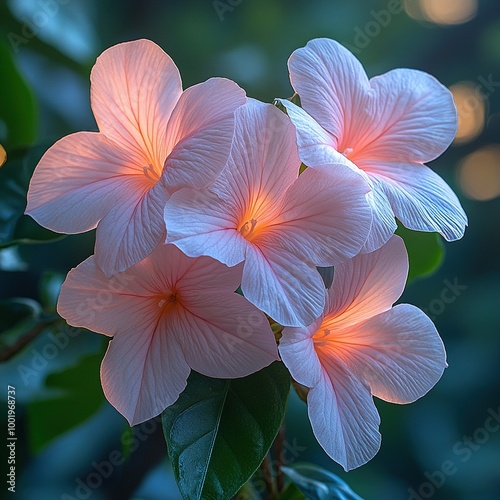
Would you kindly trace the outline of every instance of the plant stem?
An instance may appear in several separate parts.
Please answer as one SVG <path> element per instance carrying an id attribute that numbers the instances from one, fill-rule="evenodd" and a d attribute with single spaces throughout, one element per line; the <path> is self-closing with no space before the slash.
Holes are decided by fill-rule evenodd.
<path id="1" fill-rule="evenodd" d="M 0 353 L 0 362 L 7 361 L 20 351 L 27 344 L 34 339 L 48 326 L 61 320 L 59 318 L 56 320 L 51 320 L 43 321 L 39 323 L 27 332 L 14 343 L 10 346 L 4 348 Z"/>
<path id="2" fill-rule="evenodd" d="M 273 499 L 276 494 L 276 487 L 272 471 L 272 465 L 271 460 L 269 452 L 264 459 L 260 467 L 262 476 L 266 486 L 266 491 L 269 499 Z"/>

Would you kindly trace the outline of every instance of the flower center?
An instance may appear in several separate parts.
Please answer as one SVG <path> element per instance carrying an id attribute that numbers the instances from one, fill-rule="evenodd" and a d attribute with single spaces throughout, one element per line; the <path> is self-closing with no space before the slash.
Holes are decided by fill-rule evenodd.
<path id="1" fill-rule="evenodd" d="M 345 148 L 343 152 L 340 154 L 343 154 L 347 159 L 353 153 L 354 149 L 349 147 L 347 148 Z"/>
<path id="2" fill-rule="evenodd" d="M 242 235 L 244 238 L 249 239 L 253 234 L 258 221 L 257 220 L 252 218 L 244 223 L 240 228 L 239 231 Z"/>
<path id="3" fill-rule="evenodd" d="M 172 305 L 178 301 L 177 293 L 173 292 L 163 297 L 159 300 L 158 305 L 158 307 L 162 309 L 166 309 L 169 305 Z"/>
<path id="4" fill-rule="evenodd" d="M 321 328 L 313 335 L 314 345 L 317 347 L 326 346 L 332 340 L 330 336 L 332 332 L 329 328 Z"/>
<path id="5" fill-rule="evenodd" d="M 143 168 L 143 172 L 146 177 L 147 178 L 151 181 L 155 183 L 159 180 L 160 176 L 159 174 L 153 166 L 152 164 L 147 165 L 149 166 L 144 166 Z"/>

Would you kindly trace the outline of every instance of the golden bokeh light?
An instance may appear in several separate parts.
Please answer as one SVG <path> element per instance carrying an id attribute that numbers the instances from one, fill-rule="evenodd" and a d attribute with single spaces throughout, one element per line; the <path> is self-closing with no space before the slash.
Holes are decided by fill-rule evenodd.
<path id="1" fill-rule="evenodd" d="M 419 20 L 425 20 L 436 24 L 447 25 L 462 24 L 474 18 L 477 12 L 478 6 L 478 0 L 405 0 L 405 8 L 407 13 L 412 17 Z"/>
<path id="2" fill-rule="evenodd" d="M 404 0 L 404 7 L 407 14 L 414 19 L 418 20 L 422 20 L 424 19 L 421 7 L 419 1 L 420 0 Z"/>
<path id="3" fill-rule="evenodd" d="M 488 201 L 500 195 L 500 144 L 495 144 L 484 147 L 472 153 L 464 158 L 459 165 L 458 170 L 458 181 L 461 188 L 467 196 L 473 199 L 481 201 Z"/>
<path id="4" fill-rule="evenodd" d="M 457 109 L 458 115 L 458 129 L 454 143 L 464 143 L 469 141 L 478 136 L 484 130 L 486 108 L 485 101 L 487 97 L 482 94 L 478 86 L 470 82 L 460 82 L 450 87 Z"/>
<path id="5" fill-rule="evenodd" d="M 0 145 L 0 167 L 5 163 L 7 159 L 7 155 L 5 150 L 1 144 Z"/>

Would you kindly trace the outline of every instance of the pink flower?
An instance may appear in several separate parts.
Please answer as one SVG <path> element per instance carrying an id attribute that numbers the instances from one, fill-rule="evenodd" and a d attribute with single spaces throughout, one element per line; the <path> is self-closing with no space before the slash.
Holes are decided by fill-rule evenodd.
<path id="1" fill-rule="evenodd" d="M 315 436 L 328 455 L 348 470 L 361 466 L 377 453 L 381 440 L 378 430 L 380 419 L 371 395 L 393 403 L 409 403 L 426 394 L 438 381 L 446 366 L 444 346 L 432 322 L 423 312 L 411 305 L 403 304 L 390 308 L 403 292 L 408 270 L 408 262 L 403 240 L 394 235 L 385 246 L 370 254 L 360 254 L 351 260 L 336 266 L 332 288 L 326 292 L 327 302 L 324 312 L 319 319 L 307 328 L 284 328 L 278 351 L 294 379 L 310 389 L 307 399 L 309 417 Z"/>
<path id="2" fill-rule="evenodd" d="M 397 69 L 369 80 L 359 61 L 344 47 L 330 39 L 315 39 L 293 53 L 289 60 L 290 79 L 295 90 L 300 96 L 302 109 L 287 101 L 281 100 L 297 129 L 300 160 L 311 167 L 339 162 L 339 151 L 354 170 L 360 168 L 368 177 L 373 189 L 371 202 L 375 210 L 374 227 L 365 249 L 369 251 L 376 249 L 389 238 L 395 229 L 394 215 L 409 229 L 440 232 L 448 241 L 462 238 L 467 222 L 467 218 L 456 196 L 446 183 L 424 163 L 433 160 L 443 153 L 453 140 L 457 125 L 456 111 L 451 93 L 433 77 L 423 72 L 409 69 Z"/>
<path id="3" fill-rule="evenodd" d="M 126 269 L 148 256 L 165 237 L 163 209 L 170 194 L 181 187 L 203 188 L 211 183 L 222 170 L 229 154 L 234 124 L 234 110 L 245 102 L 244 92 L 232 81 L 214 78 L 183 91 L 179 72 L 170 57 L 151 41 L 140 40 L 117 45 L 107 50 L 98 58 L 91 75 L 91 102 L 99 132 L 79 132 L 63 138 L 50 148 L 40 161 L 31 180 L 26 212 L 42 225 L 54 231 L 66 233 L 80 233 L 97 227 L 95 257 L 97 263 L 108 277 Z"/>
<path id="4" fill-rule="evenodd" d="M 110 403 L 134 425 L 156 416 L 175 401 L 184 388 L 191 368 L 207 376 L 218 378 L 234 378 L 246 376 L 266 366 L 278 358 L 275 339 L 265 315 L 259 311 L 242 296 L 234 293 L 241 280 L 241 266 L 230 268 L 208 257 L 193 259 L 186 257 L 174 245 L 160 245 L 148 258 L 111 278 L 107 278 L 91 257 L 70 272 L 62 287 L 58 304 L 58 313 L 74 326 L 83 327 L 108 336 L 113 336 L 101 366 L 101 379 L 104 392 Z"/>
<path id="5" fill-rule="evenodd" d="M 209 255 L 231 267 L 244 261 L 241 289 L 250 302 L 284 325 L 308 325 L 320 315 L 324 306 L 324 285 L 315 266 L 330 266 L 359 252 L 367 237 L 370 228 L 372 215 L 365 196 L 369 188 L 360 176 L 347 167 L 308 169 L 298 177 L 300 162 L 297 152 L 294 127 L 286 115 L 273 106 L 250 99 L 247 104 L 236 111 L 234 142 L 226 168 L 214 184 L 204 193 L 198 194 L 188 189 L 178 191 L 170 199 L 165 208 L 165 216 L 168 229 L 167 241 L 173 243 L 189 256 Z"/>

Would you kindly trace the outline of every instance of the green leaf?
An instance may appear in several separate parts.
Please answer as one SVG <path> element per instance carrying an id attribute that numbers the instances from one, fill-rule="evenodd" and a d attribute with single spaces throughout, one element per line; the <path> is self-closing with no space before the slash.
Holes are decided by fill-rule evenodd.
<path id="1" fill-rule="evenodd" d="M 290 377 L 282 362 L 275 362 L 264 369 L 245 378 L 230 380 L 214 379 L 192 372 L 188 380 L 188 385 L 177 401 L 162 413 L 162 423 L 175 476 L 183 498 L 190 499 L 230 499 L 251 477 L 266 456 L 278 432 L 284 417 L 290 386 Z"/>
<path id="2" fill-rule="evenodd" d="M 46 388 L 51 389 L 58 395 L 52 398 L 35 401 L 29 404 L 27 408 L 28 421 L 28 438 L 32 450 L 36 453 L 58 436 L 83 422 L 94 414 L 100 407 L 104 400 L 99 378 L 99 369 L 102 358 L 102 353 L 89 355 L 83 358 L 74 366 L 68 369 L 48 375 L 45 382 Z"/>
<path id="3" fill-rule="evenodd" d="M 444 257 L 444 246 L 440 235 L 436 233 L 421 232 L 409 230 L 400 225 L 395 233 L 404 239 L 409 258 L 409 267 L 408 284 L 415 279 L 431 275 L 439 268 L 443 261 Z"/>
<path id="4" fill-rule="evenodd" d="M 30 144 L 34 141 L 36 137 L 37 115 L 34 98 L 29 88 L 18 71 L 14 62 L 11 52 L 6 44 L 0 41 L 0 68 L 2 68 L 2 75 L 0 79 L 0 95 L 2 95 L 2 99 L 0 99 L 0 120 L 4 125 L 6 129 L 6 136 L 0 138 L 7 151 L 11 148 Z"/>
<path id="5" fill-rule="evenodd" d="M 49 242 L 63 238 L 64 235 L 47 230 L 37 224 L 31 217 L 24 215 L 26 204 L 26 197 L 30 180 L 35 167 L 41 157 L 48 147 L 47 145 L 41 145 L 30 149 L 19 150 L 10 155 L 6 163 L 0 170 L 0 249 L 20 244 Z"/>
<path id="6" fill-rule="evenodd" d="M 315 465 L 306 463 L 299 463 L 288 466 L 282 466 L 282 471 L 305 495 L 308 500 L 362 500 L 345 482 L 336 475 L 327 470 Z"/>

